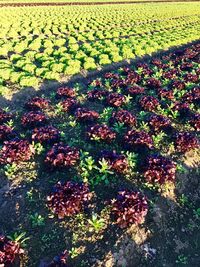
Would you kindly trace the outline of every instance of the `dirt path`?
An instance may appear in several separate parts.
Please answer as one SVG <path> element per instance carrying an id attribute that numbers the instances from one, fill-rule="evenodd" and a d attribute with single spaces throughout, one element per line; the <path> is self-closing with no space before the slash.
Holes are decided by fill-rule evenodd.
<path id="1" fill-rule="evenodd" d="M 28 2 L 24 2 L 26 3 L 20 2 L 0 3 L 0 7 L 19 7 L 24 6 L 22 7 L 31 6 L 63 6 L 80 5 L 105 5 L 110 4 L 108 5 L 115 4 L 113 5 L 120 4 L 136 4 L 155 3 L 161 3 L 180 2 L 199 2 L 199 0 L 184 0 L 186 1 L 180 0 L 160 0 L 154 1 L 148 0 L 150 1 L 129 1 L 111 2 L 70 2 L 37 2 L 32 3 Z"/>

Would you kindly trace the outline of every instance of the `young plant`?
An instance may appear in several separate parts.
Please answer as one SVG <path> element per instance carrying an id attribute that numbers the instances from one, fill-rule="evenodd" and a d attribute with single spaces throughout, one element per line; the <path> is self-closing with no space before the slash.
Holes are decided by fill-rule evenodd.
<path id="1" fill-rule="evenodd" d="M 41 155 L 45 150 L 45 149 L 41 143 L 38 143 L 32 142 L 32 145 L 35 152 L 35 155 Z"/>
<path id="2" fill-rule="evenodd" d="M 93 212 L 92 217 L 91 219 L 88 219 L 88 222 L 90 226 L 90 229 L 88 230 L 98 233 L 104 228 L 105 224 L 105 220 L 102 218 L 98 218 L 100 217 L 96 214 L 94 213 Z"/>
<path id="3" fill-rule="evenodd" d="M 80 159 L 80 163 L 81 175 L 83 177 L 83 181 L 86 182 L 90 176 L 91 172 L 96 168 L 95 161 L 92 156 L 88 156 L 88 154 L 82 154 Z"/>
<path id="4" fill-rule="evenodd" d="M 54 108 L 54 111 L 56 115 L 62 115 L 64 111 L 62 103 L 57 103 Z"/>
<path id="5" fill-rule="evenodd" d="M 139 95 L 144 93 L 145 92 L 145 88 L 143 87 L 142 87 L 135 85 L 136 86 L 132 86 L 127 89 L 129 94 L 133 97 L 135 97 Z"/>
<path id="6" fill-rule="evenodd" d="M 125 123 L 122 123 L 118 122 L 119 123 L 115 122 L 117 123 L 114 123 L 113 127 L 116 133 L 120 134 L 124 133 L 123 132 L 126 128 L 124 124 Z"/>
<path id="7" fill-rule="evenodd" d="M 188 261 L 188 260 L 187 256 L 185 256 L 181 254 L 182 255 L 178 255 L 178 257 L 176 261 L 177 264 L 180 264 L 187 265 Z"/>
<path id="8" fill-rule="evenodd" d="M 24 246 L 25 246 L 25 242 L 31 238 L 29 237 L 24 237 L 26 236 L 26 232 L 20 232 L 22 233 L 16 232 L 14 232 L 14 234 L 10 236 L 7 237 L 13 241 L 13 242 L 17 242 Z"/>
<path id="9" fill-rule="evenodd" d="M 5 174 L 7 178 L 8 176 L 8 179 L 11 179 L 15 177 L 16 171 L 17 173 L 18 168 L 16 163 L 11 163 L 13 164 L 8 164 L 4 166 Z"/>
<path id="10" fill-rule="evenodd" d="M 97 167 L 97 169 L 101 175 L 105 176 L 106 178 L 108 174 L 113 174 L 113 173 L 110 169 L 110 167 L 108 161 L 107 162 L 104 158 L 98 161 L 98 162 L 100 166 L 101 167 Z"/>
<path id="11" fill-rule="evenodd" d="M 111 107 L 106 107 L 108 108 L 104 108 L 103 112 L 100 114 L 100 118 L 103 124 L 104 123 L 108 123 L 112 114 L 113 110 L 113 108 Z"/>
<path id="12" fill-rule="evenodd" d="M 30 220 L 33 227 L 43 226 L 45 225 L 45 221 L 44 217 L 36 212 L 35 214 L 31 215 L 30 216 Z"/>
<path id="13" fill-rule="evenodd" d="M 160 148 L 161 145 L 162 147 L 162 143 L 161 142 L 163 141 L 164 137 L 168 136 L 163 132 L 158 133 L 160 134 L 152 135 L 152 137 L 153 141 L 156 148 Z"/>
<path id="14" fill-rule="evenodd" d="M 78 249 L 74 247 L 73 246 L 69 252 L 70 255 L 72 259 L 77 257 L 79 254 Z"/>

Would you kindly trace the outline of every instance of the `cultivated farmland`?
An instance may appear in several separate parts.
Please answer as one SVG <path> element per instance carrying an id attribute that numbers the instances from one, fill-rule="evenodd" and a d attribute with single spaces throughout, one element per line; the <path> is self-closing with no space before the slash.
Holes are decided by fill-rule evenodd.
<path id="1" fill-rule="evenodd" d="M 0 266 L 5 267 L 158 267 L 200 266 L 200 225 L 200 139 L 200 2 L 175 3 L 116 4 L 102 5 L 1 7 L 0 18 L 0 209 Z"/>
<path id="2" fill-rule="evenodd" d="M 15 89 L 29 86 L 38 87 L 45 80 L 65 80 L 70 76 L 82 72 L 99 69 L 106 65 L 118 62 L 127 59 L 132 59 L 174 46 L 184 44 L 198 39 L 200 30 L 200 3 L 179 3 L 177 4 L 114 5 L 85 7 L 80 6 L 72 7 L 48 7 L 2 8 L 0 16 L 1 29 L 0 38 L 0 52 L 1 60 L 0 65 L 1 93 L 6 92 L 8 87 Z"/>

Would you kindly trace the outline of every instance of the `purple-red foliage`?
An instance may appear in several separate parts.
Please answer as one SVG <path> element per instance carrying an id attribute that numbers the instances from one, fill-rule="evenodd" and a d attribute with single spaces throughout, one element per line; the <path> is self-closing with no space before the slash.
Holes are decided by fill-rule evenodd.
<path id="1" fill-rule="evenodd" d="M 191 71 L 192 70 L 194 66 L 193 67 L 193 63 L 189 62 L 185 62 L 180 65 L 180 69 L 183 71 Z"/>
<path id="2" fill-rule="evenodd" d="M 175 77 L 179 74 L 178 73 L 177 69 L 173 69 L 163 72 L 162 77 L 165 79 L 172 79 L 177 78 Z"/>
<path id="3" fill-rule="evenodd" d="M 161 115 L 157 115 L 155 114 L 150 117 L 148 122 L 150 126 L 153 130 L 157 132 L 157 131 L 169 129 L 170 125 L 171 127 L 171 122 L 168 118 Z"/>
<path id="4" fill-rule="evenodd" d="M 103 124 L 96 124 L 88 129 L 87 133 L 87 137 L 91 140 L 96 140 L 94 139 L 101 140 L 106 142 L 110 142 L 113 141 L 116 137 L 116 133 L 111 130 L 107 125 Z"/>
<path id="5" fill-rule="evenodd" d="M 65 87 L 59 87 L 57 90 L 57 97 L 59 98 L 63 97 L 67 97 L 72 98 L 76 96 L 76 93 L 74 89 L 73 88 Z"/>
<path id="6" fill-rule="evenodd" d="M 27 161 L 29 160 L 34 153 L 34 150 L 27 140 L 15 139 L 17 140 L 6 141 L 3 143 L 3 147 L 2 148 L 0 151 L 0 163 L 5 164 L 9 164 L 14 162 Z"/>
<path id="7" fill-rule="evenodd" d="M 104 78 L 107 79 L 118 79 L 119 77 L 119 75 L 115 73 L 109 72 L 107 73 L 105 73 Z"/>
<path id="8" fill-rule="evenodd" d="M 196 74 L 189 73 L 185 75 L 184 78 L 185 82 L 188 83 L 188 82 L 191 83 L 198 83 L 199 81 L 199 76 Z"/>
<path id="9" fill-rule="evenodd" d="M 76 107 L 77 109 L 78 104 L 77 100 L 73 98 L 69 98 L 61 102 L 62 108 L 64 112 L 70 112 L 74 110 Z"/>
<path id="10" fill-rule="evenodd" d="M 131 130 L 127 132 L 124 138 L 126 144 L 131 147 L 134 148 L 146 148 L 153 149 L 154 147 L 152 138 L 149 134 L 144 131 Z"/>
<path id="11" fill-rule="evenodd" d="M 160 104 L 158 100 L 159 99 L 154 98 L 156 97 L 150 96 L 143 96 L 139 101 L 140 104 L 143 109 L 147 111 L 155 111 L 159 105 Z"/>
<path id="12" fill-rule="evenodd" d="M 71 147 L 62 143 L 57 143 L 59 144 L 56 144 L 48 151 L 45 159 L 45 163 L 52 167 L 71 167 L 75 165 L 79 159 L 80 155 L 79 156 L 79 151 L 77 148 Z"/>
<path id="13" fill-rule="evenodd" d="M 161 81 L 155 78 L 149 78 L 146 82 L 146 86 L 150 89 L 157 89 L 161 87 L 162 85 L 162 83 L 160 82 Z"/>
<path id="14" fill-rule="evenodd" d="M 140 87 L 140 86 L 139 86 L 136 85 L 132 86 L 127 89 L 128 93 L 132 96 L 136 96 L 140 94 L 144 93 L 145 90 L 144 87 Z"/>
<path id="15" fill-rule="evenodd" d="M 200 130 L 200 114 L 193 114 L 190 120 L 189 119 L 189 124 L 195 128 L 195 130 Z"/>
<path id="16" fill-rule="evenodd" d="M 191 150 L 199 147 L 199 141 L 197 137 L 191 133 L 189 132 L 179 132 L 181 133 L 177 133 L 175 139 L 175 147 L 177 151 L 183 153 L 187 152 Z"/>
<path id="17" fill-rule="evenodd" d="M 121 88 L 122 89 L 126 87 L 126 83 L 124 79 L 118 78 L 117 79 L 113 79 L 111 82 L 111 88 L 114 89 Z"/>
<path id="18" fill-rule="evenodd" d="M 113 107 L 118 107 L 122 106 L 125 102 L 125 98 L 123 94 L 115 93 L 110 93 L 106 98 L 106 100 L 107 104 Z"/>
<path id="19" fill-rule="evenodd" d="M 125 84 L 128 85 L 133 85 L 137 83 L 140 83 L 141 79 L 141 76 L 137 73 L 133 71 L 130 71 L 127 75 L 126 79 L 125 80 Z"/>
<path id="20" fill-rule="evenodd" d="M 107 161 L 109 165 L 111 170 L 115 171 L 117 173 L 126 173 L 128 169 L 129 166 L 127 158 L 122 154 L 118 154 L 114 151 L 103 151 L 100 156 L 100 159 L 104 159 L 103 158 Z"/>
<path id="21" fill-rule="evenodd" d="M 120 191 L 117 196 L 117 198 L 112 201 L 112 213 L 114 216 L 118 225 L 122 228 L 125 228 L 133 224 L 139 224 L 143 223 L 144 219 L 147 214 L 148 210 L 148 206 L 147 199 L 146 197 L 141 194 L 143 193 L 126 190 L 122 191 Z"/>
<path id="22" fill-rule="evenodd" d="M 190 91 L 184 94 L 182 98 L 183 102 L 191 103 L 195 103 L 199 104 L 200 102 L 200 87 L 196 87 L 194 88 Z"/>
<path id="23" fill-rule="evenodd" d="M 184 102 L 175 102 L 173 107 L 172 108 L 173 111 L 178 111 L 180 113 L 181 117 L 182 117 L 186 116 L 190 114 L 190 105 L 188 103 Z"/>
<path id="24" fill-rule="evenodd" d="M 33 127 L 42 126 L 47 122 L 47 118 L 44 113 L 43 113 L 39 111 L 32 111 L 27 113 L 26 113 L 22 116 L 21 121 L 22 125 L 25 127 Z"/>
<path id="25" fill-rule="evenodd" d="M 160 88 L 162 89 L 158 89 L 158 96 L 161 98 L 165 98 L 171 100 L 175 99 L 174 98 L 174 94 L 173 90 L 171 90 Z"/>
<path id="26" fill-rule="evenodd" d="M 58 216 L 58 218 L 62 219 L 66 216 L 71 216 L 81 212 L 88 203 L 91 197 L 91 194 L 87 185 L 83 184 L 76 183 L 71 181 L 70 181 L 63 183 L 59 182 L 55 185 L 52 192 L 47 198 L 48 208 L 49 206 L 50 210 Z"/>
<path id="27" fill-rule="evenodd" d="M 12 128 L 6 125 L 0 125 L 0 141 L 7 141 L 15 137 L 16 137 L 16 135 Z"/>
<path id="28" fill-rule="evenodd" d="M 35 111 L 36 110 L 44 109 L 49 107 L 50 101 L 44 98 L 40 97 L 35 97 L 31 99 L 30 99 L 26 102 L 25 106 L 27 109 Z"/>
<path id="29" fill-rule="evenodd" d="M 160 68 L 162 68 L 163 64 L 161 60 L 157 58 L 153 58 L 151 61 L 151 65 L 152 64 Z"/>
<path id="30" fill-rule="evenodd" d="M 94 89 L 92 90 L 87 92 L 87 95 L 88 99 L 93 101 L 97 100 L 101 100 L 108 95 L 108 91 L 104 90 Z"/>
<path id="31" fill-rule="evenodd" d="M 99 117 L 100 116 L 99 113 L 93 110 L 90 110 L 86 108 L 78 108 L 77 110 L 76 108 L 75 115 L 76 119 L 81 122 L 92 122 L 96 121 Z"/>
<path id="32" fill-rule="evenodd" d="M 35 128 L 32 132 L 32 140 L 36 142 L 48 144 L 50 144 L 54 143 L 59 142 L 61 135 L 59 130 L 52 126 L 46 126 L 39 128 Z"/>
<path id="33" fill-rule="evenodd" d="M 122 72 L 123 75 L 127 75 L 128 73 L 132 71 L 130 67 L 125 67 L 127 66 L 123 67 Z"/>
<path id="34" fill-rule="evenodd" d="M 169 181 L 174 181 L 175 179 L 176 169 L 176 165 L 174 162 L 167 158 L 157 155 L 152 155 L 154 156 L 149 156 L 146 161 L 145 168 L 144 176 L 147 182 L 152 183 L 152 184 L 157 183 L 161 185 Z"/>
<path id="35" fill-rule="evenodd" d="M 137 121 L 136 122 L 136 118 L 133 114 L 126 110 L 121 110 L 117 111 L 113 113 L 111 118 L 110 121 L 112 123 L 116 123 L 114 122 L 120 123 L 124 123 L 124 125 L 129 126 L 135 126 Z"/>
<path id="36" fill-rule="evenodd" d="M 145 68 L 142 70 L 142 74 L 140 74 L 144 77 L 146 77 L 147 75 L 147 77 L 152 75 L 153 73 L 153 71 L 149 68 Z"/>
<path id="37" fill-rule="evenodd" d="M 148 64 L 146 63 L 139 62 L 138 64 L 137 62 L 137 68 L 140 68 L 144 69 L 148 68 Z"/>
<path id="38" fill-rule="evenodd" d="M 6 112 L 2 109 L 0 107 L 0 124 L 4 123 L 10 120 L 11 118 L 12 120 L 13 115 L 10 113 Z"/>
<path id="39" fill-rule="evenodd" d="M 5 236 L 4 235 L 0 235 L 0 266 L 4 267 L 8 267 L 12 266 L 12 265 L 18 257 L 24 253 L 24 251 L 20 248 L 20 244 L 17 242 L 11 240 Z"/>

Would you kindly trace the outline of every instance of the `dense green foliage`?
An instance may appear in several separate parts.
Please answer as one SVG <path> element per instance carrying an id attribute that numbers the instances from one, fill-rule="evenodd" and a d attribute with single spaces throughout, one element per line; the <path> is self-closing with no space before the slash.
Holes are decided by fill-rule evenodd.
<path id="1" fill-rule="evenodd" d="M 58 2 L 67 3 L 72 2 L 77 3 L 92 2 L 90 3 L 101 2 L 114 2 L 112 3 L 119 2 L 149 2 L 149 0 L 55 0 L 57 1 L 53 0 L 0 0 L 0 4 L 1 2 L 4 3 L 39 3 L 52 2 L 56 3 Z M 165 2 L 165 0 L 151 0 L 151 2 L 154 2 L 161 1 Z M 171 1 L 173 2 L 173 0 L 168 0 L 168 2 Z"/>
<path id="2" fill-rule="evenodd" d="M 167 3 L 169 4 L 123 5 L 101 6 L 49 7 L 2 8 L 0 15 L 0 81 L 1 87 L 0 92 L 4 93 L 6 86 L 23 87 L 31 86 L 38 87 L 43 80 L 61 80 L 62 77 L 72 75 L 79 73 L 83 70 L 91 70 L 98 69 L 105 65 L 121 61 L 125 59 L 130 59 L 174 46 L 181 45 L 199 38 L 200 26 L 199 22 L 200 8 L 200 3 Z"/>

